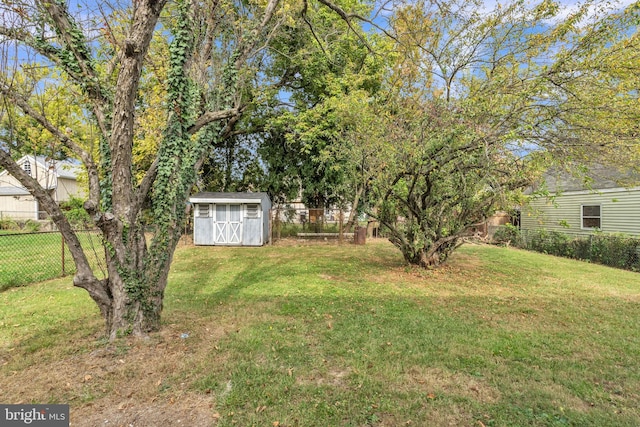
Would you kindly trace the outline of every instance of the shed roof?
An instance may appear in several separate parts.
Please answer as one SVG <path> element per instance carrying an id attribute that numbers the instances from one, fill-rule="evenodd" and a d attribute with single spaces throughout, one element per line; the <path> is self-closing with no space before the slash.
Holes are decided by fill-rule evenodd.
<path id="1" fill-rule="evenodd" d="M 270 200 L 266 192 L 258 192 L 254 193 L 246 192 L 201 192 L 195 194 L 190 197 L 189 201 L 193 203 L 257 203 L 270 204 Z"/>

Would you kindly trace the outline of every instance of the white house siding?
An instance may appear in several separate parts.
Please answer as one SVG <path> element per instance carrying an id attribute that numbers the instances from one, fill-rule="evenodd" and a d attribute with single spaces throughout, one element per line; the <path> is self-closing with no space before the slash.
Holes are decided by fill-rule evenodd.
<path id="1" fill-rule="evenodd" d="M 581 228 L 581 206 L 586 205 L 601 205 L 601 231 L 608 233 L 620 233 L 632 235 L 640 235 L 640 187 L 628 189 L 620 188 L 605 189 L 597 192 L 589 191 L 575 191 L 563 193 L 552 199 L 542 197 L 531 201 L 522 211 L 521 218 L 521 229 L 526 230 L 543 229 L 571 234 L 592 234 L 594 230 Z"/>
<path id="2" fill-rule="evenodd" d="M 31 176 L 35 178 L 43 188 L 49 189 L 54 200 L 59 203 L 69 200 L 71 196 L 84 197 L 84 191 L 75 179 L 80 171 L 79 166 L 67 161 L 48 161 L 42 156 L 37 157 L 37 161 L 33 156 L 25 156 L 18 161 L 18 165 L 24 170 L 28 162 Z M 43 219 L 38 213 L 38 203 L 24 188 L 17 179 L 12 176 L 6 171 L 0 171 L 0 216 L 16 219 Z"/>
<path id="3" fill-rule="evenodd" d="M 79 197 L 84 197 L 84 192 L 76 180 L 72 179 L 62 178 L 57 178 L 56 196 L 58 202 L 68 201 L 72 196 Z"/>
<path id="4" fill-rule="evenodd" d="M 0 219 L 5 218 L 10 218 L 16 220 L 36 219 L 38 218 L 36 210 L 37 205 L 33 196 L 29 195 L 2 195 L 0 198 Z"/>

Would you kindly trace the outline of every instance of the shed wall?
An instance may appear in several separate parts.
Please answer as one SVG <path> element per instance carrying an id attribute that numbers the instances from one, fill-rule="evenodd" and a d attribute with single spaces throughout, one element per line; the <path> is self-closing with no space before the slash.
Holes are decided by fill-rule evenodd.
<path id="1" fill-rule="evenodd" d="M 249 204 L 258 206 L 258 215 L 253 217 L 248 216 L 247 203 L 236 204 L 225 201 L 221 202 L 212 199 L 210 204 L 201 202 L 194 204 L 194 238 L 194 244 L 199 245 L 226 245 L 261 246 L 268 242 L 269 203 L 259 202 Z M 230 219 L 226 217 L 217 218 L 217 215 L 222 213 L 227 206 L 240 206 L 240 213 L 241 217 L 240 228 L 237 234 L 239 241 L 230 241 L 219 234 L 228 231 L 220 221 L 224 222 Z M 209 207 L 207 217 L 201 216 L 202 209 L 198 205 L 205 205 Z"/>
<path id="2" fill-rule="evenodd" d="M 262 241 L 261 218 L 249 218 L 245 217 L 243 224 L 243 245 L 248 246 L 262 246 Z"/>
<path id="3" fill-rule="evenodd" d="M 209 208 L 208 216 L 204 217 L 199 215 L 199 210 L 198 205 L 194 205 L 194 234 L 193 238 L 196 245 L 214 245 L 214 232 L 213 209 L 212 205 L 208 204 Z"/>

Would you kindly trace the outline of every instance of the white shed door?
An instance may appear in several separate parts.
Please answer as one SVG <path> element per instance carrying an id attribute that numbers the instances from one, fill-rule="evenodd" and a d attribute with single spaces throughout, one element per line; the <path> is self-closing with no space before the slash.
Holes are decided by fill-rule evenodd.
<path id="1" fill-rule="evenodd" d="M 216 207 L 216 227 L 215 244 L 239 244 L 241 241 L 241 205 L 225 204 L 218 204 Z"/>

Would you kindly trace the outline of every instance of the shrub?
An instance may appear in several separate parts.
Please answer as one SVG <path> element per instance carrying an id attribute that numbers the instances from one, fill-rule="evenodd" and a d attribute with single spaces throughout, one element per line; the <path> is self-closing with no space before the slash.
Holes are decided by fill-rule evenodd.
<path id="1" fill-rule="evenodd" d="M 19 230 L 20 228 L 16 221 L 10 218 L 5 218 L 0 220 L 0 230 Z"/>
<path id="2" fill-rule="evenodd" d="M 492 239 L 494 243 L 499 244 L 508 244 L 519 245 L 521 238 L 521 234 L 518 228 L 511 224 L 506 224 L 498 228 L 495 232 Z"/>
<path id="3" fill-rule="evenodd" d="M 529 234 L 528 244 L 524 247 L 528 249 L 553 255 L 573 258 L 581 260 L 590 261 L 613 267 L 636 271 L 640 271 L 640 239 L 621 235 L 613 235 L 599 234 L 572 238 L 566 234 L 554 231 L 543 230 L 535 231 Z"/>
<path id="4" fill-rule="evenodd" d="M 638 252 L 640 245 L 640 240 L 618 235 L 594 235 L 591 240 L 591 259 L 596 262 L 613 267 L 636 270 L 640 268 L 640 264 Z"/>
<path id="5" fill-rule="evenodd" d="M 591 242 L 589 238 L 575 238 L 569 243 L 573 251 L 573 258 L 580 260 L 584 260 L 588 261 L 591 260 Z"/>
<path id="6" fill-rule="evenodd" d="M 74 226 L 80 226 L 87 227 L 90 223 L 90 218 L 88 214 L 84 208 L 84 200 L 80 198 L 75 197 L 71 196 L 70 200 L 61 203 L 60 206 L 70 223 Z"/>
<path id="7" fill-rule="evenodd" d="M 544 230 L 539 230 L 533 233 L 530 240 L 529 247 L 536 251 L 553 255 L 567 257 L 573 257 L 574 252 L 571 239 L 567 234 L 554 231 L 549 231 L 542 229 Z"/>
<path id="8" fill-rule="evenodd" d="M 39 231 L 41 224 L 35 220 L 29 219 L 28 220 L 27 219 L 22 227 L 23 231 L 31 233 Z"/>

